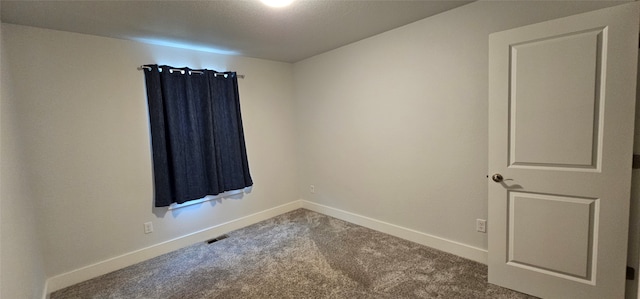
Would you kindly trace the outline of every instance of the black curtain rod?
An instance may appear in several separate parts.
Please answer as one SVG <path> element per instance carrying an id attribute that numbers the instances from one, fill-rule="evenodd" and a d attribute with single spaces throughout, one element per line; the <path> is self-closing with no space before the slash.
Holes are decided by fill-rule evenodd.
<path id="1" fill-rule="evenodd" d="M 147 70 L 152 70 L 152 68 L 150 66 L 142 65 L 138 67 L 138 70 L 149 69 Z M 191 74 L 192 73 L 202 74 L 204 72 L 197 70 L 190 70 Z M 170 71 L 186 71 L 183 69 L 171 68 Z M 236 75 L 237 77 L 243 79 L 245 78 L 245 75 L 237 74 Z M 215 75 L 226 75 L 228 74 L 217 72 L 216 71 Z"/>

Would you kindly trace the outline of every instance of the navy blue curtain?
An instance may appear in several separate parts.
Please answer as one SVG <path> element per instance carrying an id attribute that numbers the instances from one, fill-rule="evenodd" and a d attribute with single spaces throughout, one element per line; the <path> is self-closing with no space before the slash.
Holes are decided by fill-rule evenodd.
<path id="1" fill-rule="evenodd" d="M 236 72 L 219 73 L 211 70 L 192 70 L 188 68 L 176 68 L 168 66 L 145 65 L 145 75 L 149 113 L 154 171 L 155 207 L 168 206 L 172 203 L 180 203 L 201 198 L 207 195 L 214 195 L 227 191 L 245 188 L 253 184 L 249 171 L 241 115 Z"/>

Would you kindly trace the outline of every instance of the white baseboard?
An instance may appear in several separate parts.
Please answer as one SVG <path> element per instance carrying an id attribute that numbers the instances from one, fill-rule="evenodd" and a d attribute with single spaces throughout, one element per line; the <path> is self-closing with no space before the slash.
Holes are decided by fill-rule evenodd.
<path id="1" fill-rule="evenodd" d="M 396 225 L 342 210 L 319 204 L 304 200 L 300 200 L 303 208 L 343 220 L 397 237 L 404 239 L 423 245 L 460 256 L 480 263 L 487 264 L 487 250 L 446 239 Z"/>
<path id="2" fill-rule="evenodd" d="M 48 299 L 50 292 L 49 294 L 47 287 L 48 289 L 48 283 L 49 282 L 45 281 L 44 288 L 42 290 L 42 299 Z"/>
<path id="3" fill-rule="evenodd" d="M 89 279 L 97 277 L 158 256 L 211 238 L 216 237 L 234 230 L 239 229 L 276 216 L 298 209 L 302 207 L 301 201 L 298 200 L 256 213 L 208 228 L 177 238 L 115 257 L 62 274 L 47 279 L 45 286 L 45 294 L 43 298 L 47 298 L 48 294 Z"/>
<path id="4" fill-rule="evenodd" d="M 391 235 L 453 254 L 482 263 L 487 264 L 487 250 L 456 242 L 371 218 L 342 210 L 304 200 L 298 200 L 256 213 L 192 233 L 187 235 L 144 248 L 112 258 L 65 273 L 49 278 L 45 283 L 43 299 L 48 298 L 49 294 L 56 291 L 83 281 L 97 277 L 158 256 L 250 225 L 300 208 L 306 209 L 333 217 Z"/>

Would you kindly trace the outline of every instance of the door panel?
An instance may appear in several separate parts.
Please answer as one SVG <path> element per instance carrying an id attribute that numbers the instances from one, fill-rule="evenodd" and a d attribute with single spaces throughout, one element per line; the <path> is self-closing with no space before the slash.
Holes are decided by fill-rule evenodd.
<path id="1" fill-rule="evenodd" d="M 489 282 L 545 298 L 623 298 L 624 293 L 635 97 L 636 65 L 638 42 L 638 2 L 623 5 L 496 33 L 490 35 L 489 130 L 489 171 L 502 174 L 505 180 L 489 181 Z"/>
<path id="2" fill-rule="evenodd" d="M 601 102 L 599 98 L 598 89 L 601 79 L 601 40 L 603 28 L 595 30 L 562 35 L 515 45 L 511 45 L 510 59 L 511 79 L 510 113 L 511 121 L 510 131 L 512 137 L 510 159 L 512 165 L 572 167 L 582 167 L 595 168 L 597 153 L 598 120 L 596 113 Z"/>
<path id="3" fill-rule="evenodd" d="M 580 198 L 518 192 L 509 192 L 509 220 L 508 229 L 509 235 L 508 264 L 560 277 L 572 279 L 577 278 L 592 283 L 592 261 L 594 230 L 593 222 L 597 220 L 597 199 Z"/>

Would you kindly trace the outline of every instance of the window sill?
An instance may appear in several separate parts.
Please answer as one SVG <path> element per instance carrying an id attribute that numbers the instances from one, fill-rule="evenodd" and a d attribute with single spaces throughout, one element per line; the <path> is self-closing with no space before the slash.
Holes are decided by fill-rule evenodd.
<path id="1" fill-rule="evenodd" d="M 180 204 L 174 203 L 169 206 L 168 210 L 173 210 L 202 203 L 210 201 L 215 200 L 223 199 L 232 197 L 237 198 L 237 195 L 242 195 L 246 193 L 250 193 L 252 187 L 247 187 L 247 188 L 235 190 L 228 191 L 217 195 L 208 195 L 200 199 L 190 201 Z"/>

